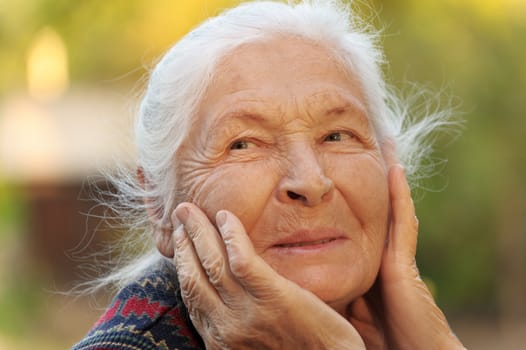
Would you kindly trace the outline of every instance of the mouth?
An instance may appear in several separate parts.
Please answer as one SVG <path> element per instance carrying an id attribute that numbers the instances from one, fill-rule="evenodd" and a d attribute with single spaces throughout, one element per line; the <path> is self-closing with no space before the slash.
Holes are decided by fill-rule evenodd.
<path id="1" fill-rule="evenodd" d="M 337 229 L 321 228 L 323 229 L 305 230 L 299 230 L 289 235 L 274 243 L 271 248 L 275 251 L 281 254 L 319 254 L 322 252 L 328 252 L 342 245 L 347 239 L 346 235 L 341 231 Z"/>
<path id="2" fill-rule="evenodd" d="M 291 243 L 277 244 L 276 243 L 275 247 L 282 248 L 290 248 L 301 247 L 316 246 L 323 245 L 329 243 L 338 239 L 339 238 L 327 238 L 325 239 L 321 239 L 313 241 L 307 241 Z"/>

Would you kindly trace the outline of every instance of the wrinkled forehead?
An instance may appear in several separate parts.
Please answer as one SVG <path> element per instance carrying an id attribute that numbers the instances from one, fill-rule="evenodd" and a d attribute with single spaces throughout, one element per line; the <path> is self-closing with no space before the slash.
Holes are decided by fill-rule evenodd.
<path id="1" fill-rule="evenodd" d="M 295 95 L 294 98 L 307 95 L 315 96 L 314 101 L 322 98 L 331 99 L 330 93 L 323 91 L 324 84 L 336 87 L 333 98 L 347 92 L 353 99 L 353 103 L 367 115 L 362 89 L 357 77 L 347 68 L 333 51 L 326 46 L 305 38 L 290 36 L 276 36 L 244 44 L 235 48 L 219 60 L 201 101 L 196 114 L 197 119 L 208 111 L 212 110 L 217 101 L 224 100 L 226 96 L 234 101 L 236 94 L 248 96 L 254 91 L 254 96 L 266 95 L 268 100 L 277 102 L 287 100 L 287 94 Z"/>
<path id="2" fill-rule="evenodd" d="M 356 76 L 338 55 L 336 51 L 328 46 L 303 37 L 290 35 L 276 35 L 259 39 L 259 40 L 243 44 L 235 48 L 226 54 L 217 62 L 214 74 L 207 90 L 211 90 L 220 79 L 224 85 L 229 85 L 234 88 L 247 77 L 252 77 L 257 74 L 259 79 L 282 73 L 287 77 L 295 76 L 293 73 L 304 74 L 306 79 L 310 75 L 306 68 L 319 77 L 326 75 L 337 74 L 349 84 L 356 88 L 360 85 Z M 360 98 L 364 97 L 360 88 Z M 283 63 L 276 66 L 276 62 Z"/>

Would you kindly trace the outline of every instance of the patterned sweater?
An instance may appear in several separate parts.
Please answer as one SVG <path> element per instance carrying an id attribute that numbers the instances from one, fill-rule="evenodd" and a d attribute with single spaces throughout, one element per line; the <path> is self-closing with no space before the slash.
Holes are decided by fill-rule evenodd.
<path id="1" fill-rule="evenodd" d="M 188 350 L 205 349 L 203 342 L 190 321 L 177 287 L 177 278 L 174 271 L 166 267 L 162 267 L 150 272 L 140 279 L 122 289 L 113 300 L 108 308 L 82 341 L 72 347 L 72 350 L 128 350 L 173 349 Z"/>

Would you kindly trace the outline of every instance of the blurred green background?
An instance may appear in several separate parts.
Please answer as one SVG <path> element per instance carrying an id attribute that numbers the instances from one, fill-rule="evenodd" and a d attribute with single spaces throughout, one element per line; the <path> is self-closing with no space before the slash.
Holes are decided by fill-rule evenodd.
<path id="1" fill-rule="evenodd" d="M 203 19 L 240 1 L 121 0 L 109 1 L 34 0 L 14 1 L 0 0 L 0 349 L 50 349 L 67 348 L 84 334 L 101 311 L 89 298 L 77 299 L 60 295 L 58 291 L 68 290 L 99 264 L 79 259 L 105 245 L 100 237 L 111 238 L 111 232 L 105 229 L 93 237 L 90 233 L 100 226 L 96 216 L 101 214 L 88 199 L 91 185 L 84 180 L 102 167 L 111 167 L 115 159 L 133 160 L 133 150 L 127 137 L 136 94 L 151 63 L 178 38 Z M 360 1 L 361 10 L 374 22 L 385 28 L 383 41 L 389 63 L 385 70 L 392 83 L 403 90 L 409 80 L 450 97 L 466 122 L 462 134 L 455 142 L 442 141 L 435 157 L 448 160 L 440 165 L 438 175 L 423 182 L 416 191 L 418 216 L 421 224 L 418 255 L 419 267 L 458 334 L 468 347 L 481 349 L 516 348 L 526 340 L 526 0 L 377 0 L 372 2 L 373 11 Z M 86 211 L 94 215 L 86 223 Z"/>

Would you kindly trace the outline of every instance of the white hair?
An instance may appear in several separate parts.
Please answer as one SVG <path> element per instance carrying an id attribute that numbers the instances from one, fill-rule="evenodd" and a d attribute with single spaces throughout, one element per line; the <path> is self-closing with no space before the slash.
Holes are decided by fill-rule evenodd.
<path id="1" fill-rule="evenodd" d="M 223 57 L 239 46 L 278 36 L 293 36 L 302 38 L 328 49 L 350 74 L 356 77 L 361 85 L 370 121 L 381 144 L 387 142 L 395 144 L 398 161 L 405 167 L 408 177 L 414 179 L 418 176 L 419 165 L 430 153 L 431 133 L 447 126 L 451 123 L 448 112 L 425 110 L 428 104 L 424 103 L 424 116 L 412 117 L 407 103 L 403 103 L 386 85 L 381 69 L 384 63 L 383 53 L 379 46 L 379 32 L 366 23 L 346 4 L 339 0 L 306 0 L 297 2 L 256 1 L 244 3 L 202 23 L 169 49 L 152 71 L 136 117 L 135 134 L 138 157 L 138 166 L 143 169 L 147 183 L 144 187 L 138 182 L 134 173 L 124 173 L 111 178 L 118 190 L 111 205 L 116 215 L 129 221 L 129 229 L 126 233 L 122 245 L 135 253 L 125 253 L 111 273 L 94 282 L 95 289 L 111 284 L 120 287 L 135 279 L 149 269 L 159 264 L 164 258 L 158 253 L 153 240 L 153 228 L 146 211 L 158 213 L 161 222 L 169 223 L 170 212 L 176 207 L 175 172 L 177 161 L 174 155 L 186 134 L 193 114 L 205 90 L 213 78 L 216 66 Z"/>

